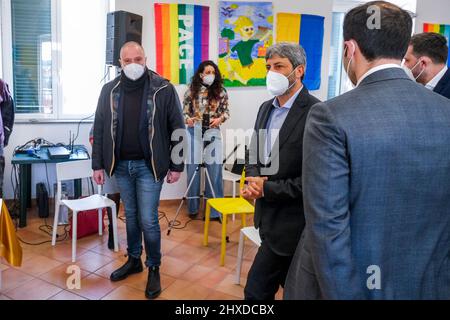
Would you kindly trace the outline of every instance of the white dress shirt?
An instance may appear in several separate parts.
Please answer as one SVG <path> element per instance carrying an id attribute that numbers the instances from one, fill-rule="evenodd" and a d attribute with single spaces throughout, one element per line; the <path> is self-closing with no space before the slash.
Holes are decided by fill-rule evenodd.
<path id="1" fill-rule="evenodd" d="M 358 87 L 364 79 L 368 77 L 370 75 L 378 71 L 391 68 L 398 68 L 402 69 L 402 67 L 400 65 L 396 64 L 383 64 L 370 69 L 359 79 L 357 84 L 356 87 Z"/>
<path id="2" fill-rule="evenodd" d="M 303 89 L 303 84 L 302 87 L 282 106 L 279 105 L 278 97 L 274 99 L 272 104 L 273 108 L 267 122 L 267 132 L 265 154 L 265 160 L 267 164 L 271 153 L 276 140 L 277 140 L 280 131 L 290 110 L 295 102 L 297 98 Z"/>
<path id="3" fill-rule="evenodd" d="M 435 88 L 444 76 L 448 69 L 448 68 L 446 65 L 434 78 L 425 85 L 426 88 L 432 91 L 434 91 Z"/>

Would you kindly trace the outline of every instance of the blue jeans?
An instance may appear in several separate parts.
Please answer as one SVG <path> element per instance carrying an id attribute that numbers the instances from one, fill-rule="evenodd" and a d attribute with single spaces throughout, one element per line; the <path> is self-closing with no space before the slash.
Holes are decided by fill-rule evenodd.
<path id="1" fill-rule="evenodd" d="M 144 237 L 145 250 L 147 255 L 145 263 L 147 267 L 161 266 L 161 232 L 158 217 L 158 212 L 159 202 L 163 181 L 156 182 L 152 172 L 147 166 L 144 160 L 138 161 L 119 161 L 115 173 L 116 179 L 125 208 L 128 251 L 128 255 L 134 258 L 140 258 L 142 251 L 142 233 Z"/>
<path id="2" fill-rule="evenodd" d="M 214 192 L 216 198 L 224 198 L 222 175 L 223 160 L 222 153 L 222 141 L 220 131 L 219 129 L 210 129 L 206 136 L 208 140 L 212 140 L 212 143 L 204 149 L 202 154 L 202 150 L 203 143 L 201 135 L 201 127 L 197 126 L 194 128 L 188 128 L 189 138 L 189 160 L 187 166 L 187 183 L 189 183 L 194 175 L 198 166 L 204 161 L 205 165 L 205 168 L 208 172 Z M 196 174 L 188 193 L 188 208 L 189 214 L 194 214 L 198 213 L 200 204 L 200 179 L 201 169 Z M 205 198 L 207 199 L 214 198 L 209 182 L 205 175 Z M 211 218 L 216 218 L 220 216 L 219 212 L 212 208 L 211 211 Z"/>

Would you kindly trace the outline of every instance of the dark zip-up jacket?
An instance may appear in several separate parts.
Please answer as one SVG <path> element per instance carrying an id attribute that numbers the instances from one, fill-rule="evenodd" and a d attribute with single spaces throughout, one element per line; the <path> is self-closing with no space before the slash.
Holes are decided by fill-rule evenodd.
<path id="1" fill-rule="evenodd" d="M 176 164 L 172 162 L 171 155 L 172 148 L 182 141 L 171 141 L 172 134 L 176 129 L 185 129 L 180 101 L 173 85 L 167 80 L 150 70 L 148 71 L 149 81 L 146 103 L 146 111 L 147 125 L 140 125 L 140 130 L 147 130 L 150 152 L 150 159 L 146 159 L 147 164 L 158 182 L 165 177 L 169 169 L 175 172 L 182 172 L 185 167 L 183 162 Z M 96 112 L 94 126 L 94 136 L 92 156 L 92 170 L 98 170 L 104 169 L 109 176 L 113 175 L 117 164 L 116 145 L 118 132 L 121 78 L 120 76 L 106 84 L 101 91 Z"/>
<path id="2" fill-rule="evenodd" d="M 4 81 L 0 79 L 0 110 L 1 114 L 0 123 L 0 147 L 2 148 L 8 146 L 9 139 L 13 129 L 15 117 L 15 110 L 14 101 L 10 93 L 8 86 Z M 3 140 L 3 145 L 1 141 L 1 140 Z"/>

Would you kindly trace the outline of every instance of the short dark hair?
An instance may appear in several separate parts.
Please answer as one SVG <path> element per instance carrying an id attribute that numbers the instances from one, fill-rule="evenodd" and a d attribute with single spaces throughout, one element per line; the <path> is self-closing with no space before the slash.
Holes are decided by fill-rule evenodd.
<path id="1" fill-rule="evenodd" d="M 428 57 L 436 64 L 444 64 L 447 62 L 449 49 L 447 41 L 445 37 L 440 34 L 436 33 L 423 33 L 414 35 L 411 39 L 410 44 L 413 48 L 413 54 L 418 58 L 424 56 Z"/>
<path id="2" fill-rule="evenodd" d="M 347 13 L 344 20 L 344 40 L 347 41 L 352 39 L 356 41 L 362 53 L 367 60 L 371 61 L 382 58 L 397 59 L 402 60 L 407 52 L 412 32 L 412 18 L 410 13 L 391 3 L 384 1 L 373 1 L 354 8 Z M 373 14 L 370 10 L 372 6 L 376 6 L 380 9 L 381 19 L 379 28 L 369 28 L 368 22 Z"/>

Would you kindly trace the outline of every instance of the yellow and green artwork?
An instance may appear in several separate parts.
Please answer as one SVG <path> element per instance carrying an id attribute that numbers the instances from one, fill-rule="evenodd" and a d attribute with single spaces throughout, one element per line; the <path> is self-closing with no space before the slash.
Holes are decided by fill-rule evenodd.
<path id="1" fill-rule="evenodd" d="M 267 73 L 265 59 L 267 48 L 273 44 L 273 7 L 271 2 L 240 2 L 222 1 L 219 6 L 219 54 L 218 65 L 224 80 L 224 86 L 229 87 L 256 86 L 265 86 Z"/>

